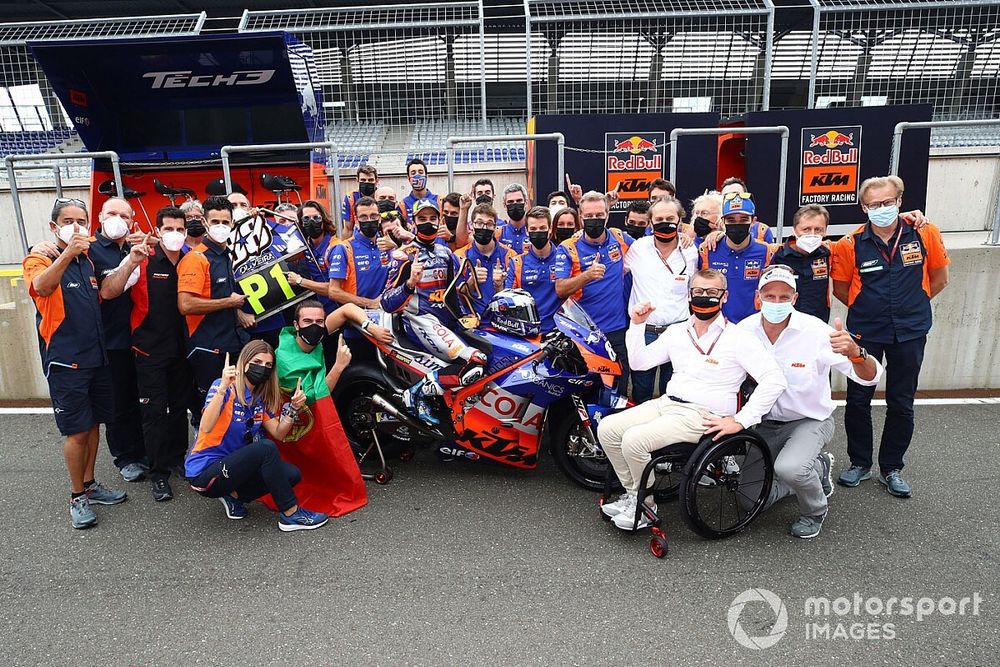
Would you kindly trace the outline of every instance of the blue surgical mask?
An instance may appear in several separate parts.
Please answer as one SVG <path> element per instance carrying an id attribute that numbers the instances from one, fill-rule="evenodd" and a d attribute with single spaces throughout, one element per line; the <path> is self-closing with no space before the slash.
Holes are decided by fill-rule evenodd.
<path id="1" fill-rule="evenodd" d="M 776 303 L 763 301 L 761 303 L 761 313 L 766 320 L 774 325 L 782 322 L 793 312 L 793 304 L 789 302 Z"/>
<path id="2" fill-rule="evenodd" d="M 868 217 L 872 224 L 882 228 L 891 226 L 896 220 L 900 211 L 896 205 L 892 206 L 882 207 L 875 209 L 870 209 L 867 211 Z"/>

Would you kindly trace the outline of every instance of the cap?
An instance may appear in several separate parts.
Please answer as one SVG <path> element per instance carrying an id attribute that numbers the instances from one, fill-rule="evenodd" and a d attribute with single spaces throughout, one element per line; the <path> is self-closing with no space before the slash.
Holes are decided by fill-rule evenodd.
<path id="1" fill-rule="evenodd" d="M 758 290 L 762 289 L 766 284 L 777 282 L 782 282 L 797 290 L 796 277 L 792 269 L 785 265 L 775 264 L 764 269 L 761 274 L 758 284 Z"/>
<path id="2" fill-rule="evenodd" d="M 412 215 L 415 216 L 424 209 L 432 209 L 440 214 L 440 210 L 437 203 L 431 199 L 423 199 L 417 201 L 414 205 Z"/>
<path id="3" fill-rule="evenodd" d="M 751 216 L 755 216 L 755 206 L 752 199 L 736 196 L 724 200 L 723 205 L 723 217 L 732 213 L 744 213 Z"/>

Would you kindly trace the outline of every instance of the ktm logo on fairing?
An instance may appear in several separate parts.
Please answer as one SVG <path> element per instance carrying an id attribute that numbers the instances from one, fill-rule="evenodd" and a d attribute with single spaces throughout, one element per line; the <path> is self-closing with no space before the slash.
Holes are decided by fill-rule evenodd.
<path id="1" fill-rule="evenodd" d="M 270 69 L 268 70 L 246 70 L 236 71 L 231 74 L 216 74 L 194 75 L 191 70 L 179 71 L 151 72 L 143 74 L 143 78 L 152 78 L 152 89 L 172 89 L 181 88 L 262 85 L 271 80 L 277 70 Z"/>

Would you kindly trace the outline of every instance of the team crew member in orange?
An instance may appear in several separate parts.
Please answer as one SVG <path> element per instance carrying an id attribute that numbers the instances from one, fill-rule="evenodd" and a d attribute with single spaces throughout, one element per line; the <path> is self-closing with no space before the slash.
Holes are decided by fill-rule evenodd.
<path id="1" fill-rule="evenodd" d="M 57 199 L 51 215 L 50 228 L 57 238 L 58 256 L 55 260 L 40 254 L 29 254 L 23 261 L 24 278 L 37 311 L 36 320 L 42 366 L 47 378 L 57 426 L 64 437 L 64 456 L 71 483 L 70 517 L 74 528 L 87 528 L 97 523 L 97 517 L 90 504 L 118 504 L 128 498 L 124 492 L 110 490 L 95 481 L 94 469 L 99 440 L 99 424 L 109 422 L 113 417 L 111 401 L 112 393 L 95 270 L 87 254 L 92 239 L 88 232 L 88 217 L 84 202 L 76 199 Z"/>
<path id="2" fill-rule="evenodd" d="M 862 347 L 879 361 L 885 359 L 887 413 L 878 456 L 879 480 L 894 497 L 910 497 L 912 488 L 901 476 L 904 456 L 910 444 L 914 428 L 913 403 L 927 335 L 932 323 L 930 300 L 947 286 L 950 261 L 938 228 L 929 222 L 919 230 L 901 222 L 899 214 L 905 184 L 897 176 L 869 178 L 860 185 L 859 200 L 869 222 L 835 244 L 832 275 L 834 295 L 848 306 L 847 326 Z M 876 388 L 862 386 L 849 380 L 845 420 L 851 467 L 840 475 L 838 483 L 851 488 L 870 478 L 874 445 L 870 404 Z"/>

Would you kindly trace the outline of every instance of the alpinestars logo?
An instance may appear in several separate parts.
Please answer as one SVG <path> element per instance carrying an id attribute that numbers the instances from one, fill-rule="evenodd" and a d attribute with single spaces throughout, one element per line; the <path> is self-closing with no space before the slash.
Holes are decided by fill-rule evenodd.
<path id="1" fill-rule="evenodd" d="M 276 70 L 271 69 L 267 70 L 244 70 L 236 71 L 231 74 L 214 74 L 194 75 L 192 70 L 155 72 L 143 74 L 143 78 L 148 78 L 152 79 L 151 89 L 168 89 L 206 87 L 262 85 L 271 80 Z"/>

